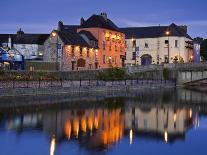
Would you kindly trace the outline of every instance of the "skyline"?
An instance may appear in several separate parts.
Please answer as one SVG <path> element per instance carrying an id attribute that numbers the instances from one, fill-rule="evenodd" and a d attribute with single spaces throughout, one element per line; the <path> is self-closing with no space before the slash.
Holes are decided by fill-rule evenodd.
<path id="1" fill-rule="evenodd" d="M 57 28 L 58 21 L 62 21 L 66 24 L 79 24 L 81 16 L 85 19 L 89 18 L 93 14 L 100 14 L 101 12 L 105 12 L 108 14 L 108 18 L 112 20 L 117 26 L 121 27 L 152 26 L 165 25 L 169 25 L 173 23 L 180 25 L 188 25 L 188 33 L 193 37 L 202 37 L 207 38 L 207 20 L 205 6 L 207 5 L 207 1 L 203 0 L 199 0 L 195 3 L 191 3 L 187 0 L 179 1 L 181 0 L 168 1 L 168 2 L 161 0 L 154 1 L 150 0 L 141 1 L 139 0 L 132 0 L 129 2 L 122 0 L 118 1 L 118 6 L 116 1 L 110 2 L 110 0 L 107 0 L 97 3 L 97 0 L 83 1 L 85 0 L 43 0 L 45 1 L 37 0 L 30 0 L 29 2 L 26 0 L 8 0 L 1 3 L 3 7 L 2 8 L 2 14 L 0 18 L 0 23 L 1 27 L 0 29 L 0 33 L 15 33 L 20 28 L 27 33 L 50 33 L 53 29 Z"/>

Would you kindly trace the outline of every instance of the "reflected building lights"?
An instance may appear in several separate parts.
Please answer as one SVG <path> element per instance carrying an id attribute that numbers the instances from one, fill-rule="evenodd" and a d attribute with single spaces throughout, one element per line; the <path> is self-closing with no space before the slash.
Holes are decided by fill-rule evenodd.
<path id="1" fill-rule="evenodd" d="M 168 141 L 168 132 L 166 130 L 164 133 L 164 139 L 167 144 Z"/>
<path id="2" fill-rule="evenodd" d="M 69 119 L 67 122 L 66 120 L 65 127 L 65 134 L 69 141 L 71 134 L 71 124 Z"/>
<path id="3" fill-rule="evenodd" d="M 55 138 L 54 135 L 51 141 L 50 150 L 50 155 L 54 155 L 55 150 L 55 146 L 56 140 L 55 142 Z"/>
<path id="4" fill-rule="evenodd" d="M 174 112 L 174 117 L 173 118 L 174 122 L 176 122 L 177 116 L 176 112 L 175 114 Z"/>
<path id="5" fill-rule="evenodd" d="M 130 146 L 132 144 L 133 140 L 133 130 L 131 128 L 130 133 L 129 137 L 130 135 Z"/>

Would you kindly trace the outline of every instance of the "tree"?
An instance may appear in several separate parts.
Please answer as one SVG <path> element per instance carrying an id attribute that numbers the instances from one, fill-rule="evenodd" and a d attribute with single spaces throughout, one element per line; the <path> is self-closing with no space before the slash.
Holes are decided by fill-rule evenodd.
<path id="1" fill-rule="evenodd" d="M 202 58 L 203 57 L 207 62 L 207 39 L 204 39 L 200 37 L 196 37 L 198 38 L 194 38 L 194 42 L 196 42 L 200 44 L 201 46 L 200 53 Z"/>

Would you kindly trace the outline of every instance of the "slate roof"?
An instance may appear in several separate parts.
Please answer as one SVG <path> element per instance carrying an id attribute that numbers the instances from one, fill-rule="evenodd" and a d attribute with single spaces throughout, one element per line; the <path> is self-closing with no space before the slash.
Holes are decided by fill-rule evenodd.
<path id="1" fill-rule="evenodd" d="M 191 39 L 192 41 L 192 38 L 183 30 L 181 26 L 177 26 L 176 24 L 172 23 L 171 25 L 167 26 L 161 26 L 143 27 L 134 27 L 120 28 L 123 33 L 125 33 L 125 35 L 126 39 L 137 38 L 154 38 L 166 36 L 165 32 L 168 30 L 169 30 L 171 34 L 169 35 L 172 36 L 185 37 Z"/>
<path id="2" fill-rule="evenodd" d="M 83 34 L 86 35 L 89 40 L 99 41 L 91 34 L 91 32 L 83 30 L 82 29 L 79 33 L 79 34 Z"/>
<path id="3" fill-rule="evenodd" d="M 67 31 L 56 31 L 63 42 L 67 45 L 73 45 L 85 47 L 91 47 L 78 33 Z"/>
<path id="4" fill-rule="evenodd" d="M 83 23 L 80 27 L 81 28 L 103 28 L 111 30 L 120 32 L 120 29 L 109 19 L 105 20 L 103 16 L 101 15 L 93 15 L 85 21 Z"/>
<path id="5" fill-rule="evenodd" d="M 63 30 L 73 32 L 77 32 L 77 30 L 79 27 L 79 25 L 63 25 Z"/>
<path id="6" fill-rule="evenodd" d="M 34 44 L 43 45 L 45 41 L 49 36 L 49 34 L 25 34 L 25 33 L 20 35 L 18 34 L 0 34 L 0 45 L 1 47 L 2 43 L 8 43 L 8 38 L 11 37 L 11 40 L 12 44 Z"/>

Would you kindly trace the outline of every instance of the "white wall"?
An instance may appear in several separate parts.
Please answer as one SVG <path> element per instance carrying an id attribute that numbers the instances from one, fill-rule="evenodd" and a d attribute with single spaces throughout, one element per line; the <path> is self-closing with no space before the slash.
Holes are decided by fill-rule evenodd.
<path id="1" fill-rule="evenodd" d="M 184 60 L 184 62 L 188 62 L 188 56 L 189 58 L 188 51 L 185 46 L 187 46 L 186 45 L 185 41 L 189 41 L 191 40 L 184 37 L 177 37 L 171 36 L 168 38 L 169 37 L 152 38 L 148 38 L 136 39 L 136 46 L 140 47 L 139 48 L 139 54 L 136 59 L 137 64 L 141 65 L 141 59 L 140 57 L 145 54 L 148 54 L 152 56 L 152 64 L 157 64 L 158 62 L 158 56 L 159 58 L 159 64 L 164 63 L 165 61 L 165 56 L 169 55 L 168 54 L 168 44 L 165 44 L 165 40 L 168 40 L 169 38 L 169 43 L 170 49 L 169 47 L 170 59 L 170 63 L 173 63 L 173 58 L 174 60 L 175 56 L 181 56 Z M 126 39 L 127 48 L 126 49 L 126 64 L 129 65 L 135 64 L 135 60 L 132 60 L 132 52 L 136 51 L 134 50 L 136 49 L 132 47 L 133 43 L 132 44 L 132 39 Z M 178 45 L 176 48 L 175 45 L 175 40 L 178 40 Z M 145 43 L 147 43 L 148 44 L 148 48 L 145 47 Z"/>
<path id="2" fill-rule="evenodd" d="M 18 50 L 25 58 L 26 59 L 33 59 L 38 58 L 39 54 L 39 53 L 43 53 L 44 51 L 44 49 L 42 45 L 32 44 L 14 44 L 14 46 L 13 44 L 14 48 Z"/>

